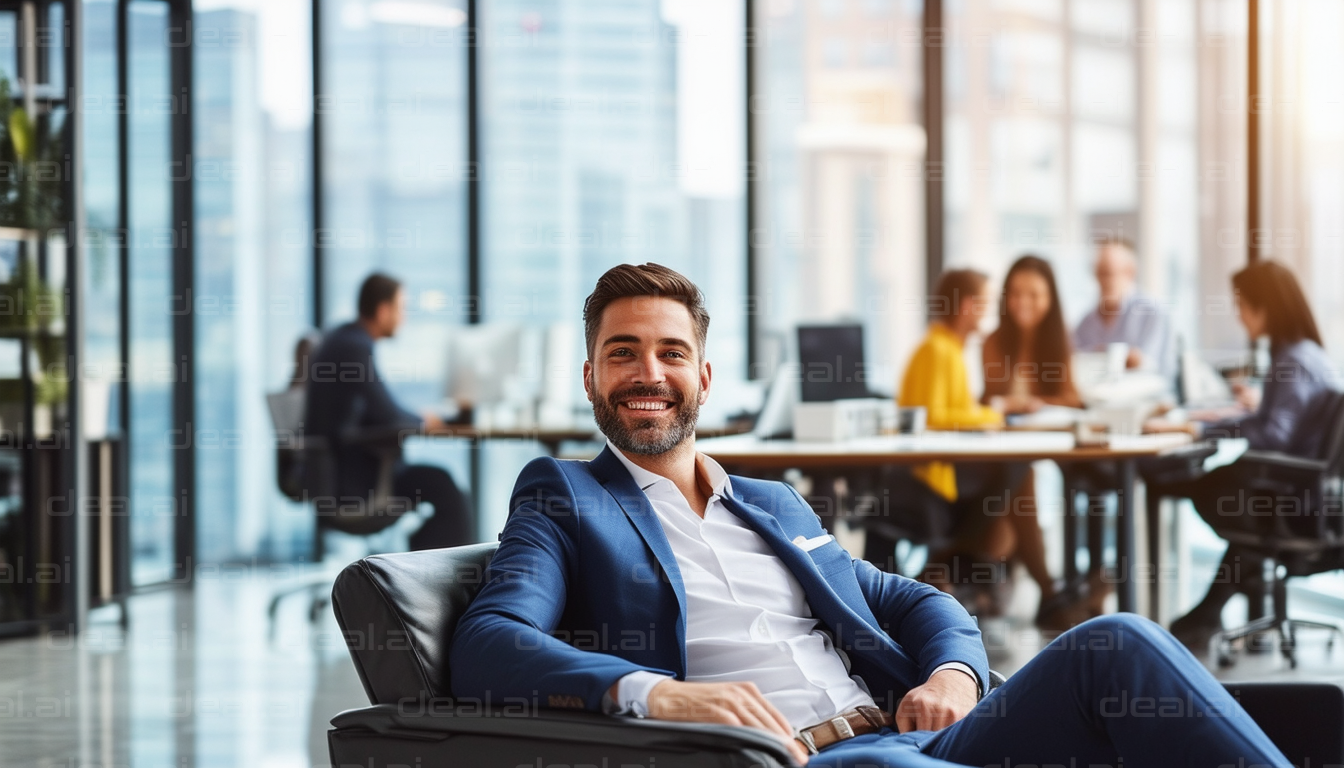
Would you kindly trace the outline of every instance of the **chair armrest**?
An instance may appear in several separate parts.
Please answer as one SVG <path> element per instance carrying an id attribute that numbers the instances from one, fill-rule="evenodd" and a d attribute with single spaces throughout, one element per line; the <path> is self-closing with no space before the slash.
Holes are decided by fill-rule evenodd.
<path id="1" fill-rule="evenodd" d="M 1276 451 L 1267 451 L 1247 450 L 1238 460 L 1237 464 L 1243 464 L 1249 468 L 1261 468 L 1269 470 L 1286 470 L 1317 474 L 1323 472 L 1328 468 L 1324 460 L 1308 459 Z"/>
<path id="2" fill-rule="evenodd" d="M 778 766 L 796 766 L 784 744 L 762 731 L 748 727 L 607 716 L 591 712 L 548 709 L 525 711 L 483 707 L 479 704 L 443 699 L 426 701 L 409 701 L 404 705 L 384 704 L 343 712 L 332 718 L 331 725 L 341 731 L 357 730 L 427 740 L 440 739 L 455 735 L 494 736 L 503 739 L 528 739 L 551 744 L 619 744 L 656 754 L 660 752 L 682 754 L 699 751 L 720 752 L 748 752 L 772 759 Z"/>
<path id="3" fill-rule="evenodd" d="M 1204 467 L 1206 460 L 1217 452 L 1218 446 L 1215 441 L 1208 440 L 1189 444 L 1166 450 L 1155 456 L 1141 459 L 1138 463 L 1138 469 L 1146 483 L 1159 485 L 1193 480 L 1206 474 Z"/>
<path id="4" fill-rule="evenodd" d="M 399 452 L 402 441 L 407 437 L 419 433 L 419 428 L 409 425 L 395 426 L 369 427 L 344 430 L 340 436 L 340 444 L 347 446 L 358 446 L 367 450 L 378 452 Z"/>

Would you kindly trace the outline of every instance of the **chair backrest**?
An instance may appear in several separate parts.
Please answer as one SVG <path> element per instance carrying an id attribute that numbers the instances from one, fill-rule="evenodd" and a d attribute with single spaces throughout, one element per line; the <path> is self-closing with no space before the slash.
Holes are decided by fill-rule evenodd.
<path id="1" fill-rule="evenodd" d="M 399 517 L 414 505 L 413 499 L 392 496 L 394 462 L 389 455 L 379 460 L 375 487 L 364 498 L 341 494 L 338 462 L 327 441 L 321 437 L 309 435 L 304 438 L 302 457 L 302 495 L 299 500 L 312 503 L 320 526 L 354 535 L 370 535 L 381 531 L 395 523 Z"/>
<path id="2" fill-rule="evenodd" d="M 267 402 L 274 430 L 278 433 L 287 433 L 301 436 L 306 402 L 306 389 L 302 387 L 291 387 L 282 391 L 266 395 Z"/>
<path id="3" fill-rule="evenodd" d="M 448 652 L 457 623 L 484 584 L 486 569 L 498 546 L 494 541 L 477 545 L 366 557 L 346 567 L 337 577 L 332 593 L 333 609 L 371 704 L 451 698 Z"/>
<path id="4" fill-rule="evenodd" d="M 1321 458 L 1326 462 L 1326 475 L 1334 477 L 1344 477 L 1344 392 L 1330 392 L 1326 397 L 1330 398 L 1321 409 L 1321 413 L 1327 415 L 1326 426 L 1327 431 L 1323 441 Z"/>
<path id="5" fill-rule="evenodd" d="M 282 391 L 265 395 L 274 431 L 276 454 L 276 480 L 281 493 L 293 501 L 303 501 L 305 489 L 304 439 L 302 427 L 306 402 L 306 390 L 301 387 L 292 387 Z"/>
<path id="6" fill-rule="evenodd" d="M 1329 396 L 1333 400 L 1325 404 L 1321 412 L 1328 415 L 1321 457 L 1326 464 L 1320 486 L 1322 514 L 1319 518 L 1319 536 L 1344 541 L 1344 517 L 1340 516 L 1339 510 L 1344 507 L 1344 392 L 1332 392 Z"/>

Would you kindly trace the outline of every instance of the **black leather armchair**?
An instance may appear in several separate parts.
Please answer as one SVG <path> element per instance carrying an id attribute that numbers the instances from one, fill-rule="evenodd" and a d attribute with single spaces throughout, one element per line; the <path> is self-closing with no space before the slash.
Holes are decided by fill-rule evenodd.
<path id="1" fill-rule="evenodd" d="M 349 566 L 337 577 L 331 602 L 372 707 L 337 714 L 328 735 L 332 764 L 371 767 L 398 765 L 432 765 L 513 768 L 541 764 L 641 765 L 668 768 L 717 766 L 771 768 L 794 765 L 787 751 L 772 737 L 751 728 L 610 717 L 591 713 L 539 708 L 530 702 L 454 700 L 451 693 L 447 654 L 456 623 L 483 583 L 485 568 L 497 545 L 491 544 L 368 557 Z"/>
<path id="2" fill-rule="evenodd" d="M 457 621 L 483 584 L 486 567 L 497 545 L 488 543 L 456 548 L 371 556 L 347 566 L 337 578 L 331 598 L 334 611 L 372 707 L 342 712 L 334 718 L 327 738 L 333 765 L 372 768 L 399 766 L 468 766 L 476 768 L 589 764 L 595 766 L 637 765 L 661 768 L 778 768 L 795 765 L 786 750 L 770 736 L 751 728 L 610 717 L 586 712 L 540 708 L 532 702 L 456 700 L 452 697 L 447 656 Z M 1227 686 L 1295 765 L 1344 764 L 1344 689 L 1329 683 L 1231 685 Z M 1003 680 L 992 672 L 991 688 Z"/>

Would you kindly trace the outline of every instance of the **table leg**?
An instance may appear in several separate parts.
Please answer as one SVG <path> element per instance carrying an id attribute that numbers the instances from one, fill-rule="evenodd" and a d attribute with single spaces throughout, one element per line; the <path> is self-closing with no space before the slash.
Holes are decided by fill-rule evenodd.
<path id="1" fill-rule="evenodd" d="M 1148 561 L 1151 565 L 1150 598 L 1148 614 L 1155 621 L 1161 621 L 1162 577 L 1161 565 L 1162 557 L 1161 514 L 1161 495 L 1148 492 L 1152 489 L 1145 488 L 1148 554 Z"/>
<path id="2" fill-rule="evenodd" d="M 1066 585 L 1072 585 L 1078 577 L 1077 559 L 1078 539 L 1078 518 L 1076 504 L 1078 489 L 1066 482 L 1064 489 L 1063 525 L 1064 547 L 1064 566 L 1063 577 Z"/>
<path id="3" fill-rule="evenodd" d="M 469 439 L 469 477 L 470 485 L 469 510 L 474 522 L 474 530 L 481 531 L 482 486 L 483 482 L 482 473 L 482 453 L 484 440 L 479 435 Z"/>
<path id="4" fill-rule="evenodd" d="M 1119 461 L 1120 481 L 1120 489 L 1117 507 L 1117 547 L 1118 609 L 1123 612 L 1132 612 L 1136 610 L 1135 555 L 1135 523 L 1134 498 L 1136 487 L 1136 461 L 1130 458 Z"/>

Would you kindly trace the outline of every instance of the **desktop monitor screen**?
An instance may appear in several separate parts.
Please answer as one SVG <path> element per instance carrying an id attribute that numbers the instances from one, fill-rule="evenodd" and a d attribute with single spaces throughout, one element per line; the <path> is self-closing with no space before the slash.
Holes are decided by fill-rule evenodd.
<path id="1" fill-rule="evenodd" d="M 870 397 L 864 364 L 863 327 L 857 323 L 844 325 L 798 326 L 798 345 L 801 385 L 801 401 L 806 402 L 826 402 L 841 399 Z"/>

